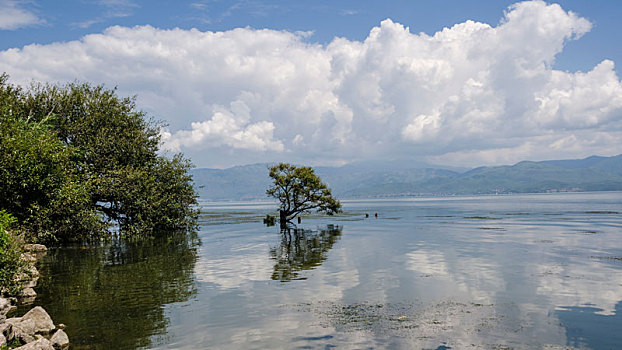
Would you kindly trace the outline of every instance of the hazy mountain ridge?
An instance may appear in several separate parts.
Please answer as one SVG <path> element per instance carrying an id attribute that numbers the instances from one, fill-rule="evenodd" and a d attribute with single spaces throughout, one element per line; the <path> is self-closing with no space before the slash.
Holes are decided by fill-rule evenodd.
<path id="1" fill-rule="evenodd" d="M 425 195 L 457 195 L 503 193 L 622 190 L 622 155 L 607 157 L 594 156 L 577 160 L 524 161 L 511 165 L 488 167 L 480 167 L 465 171 L 459 168 L 439 167 L 423 163 L 389 162 L 374 162 L 349 164 L 339 167 L 315 167 L 316 171 L 331 188 L 336 196 L 342 198 L 388 197 Z M 256 200 L 267 199 L 265 192 L 271 183 L 268 173 L 269 163 L 238 166 L 226 169 L 192 169 L 192 173 L 201 198 L 209 200 Z"/>

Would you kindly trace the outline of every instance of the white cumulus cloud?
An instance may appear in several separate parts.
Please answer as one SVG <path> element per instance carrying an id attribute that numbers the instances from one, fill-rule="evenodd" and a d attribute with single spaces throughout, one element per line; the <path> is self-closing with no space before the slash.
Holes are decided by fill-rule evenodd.
<path id="1" fill-rule="evenodd" d="M 238 113 L 234 114 L 225 109 L 215 112 L 210 119 L 202 122 L 192 122 L 192 130 L 181 130 L 173 135 L 166 130 L 162 134 L 163 148 L 174 151 L 180 151 L 183 146 L 187 147 L 204 146 L 219 146 L 224 145 L 236 149 L 244 149 L 260 151 L 283 151 L 284 148 L 281 142 L 273 139 L 274 124 L 271 122 L 262 121 L 254 123 L 249 123 L 250 117 L 248 107 L 242 102 L 236 104 L 232 104 L 234 110 L 238 110 Z"/>
<path id="2" fill-rule="evenodd" d="M 163 134 L 165 147 L 189 154 L 198 166 L 222 166 L 248 162 L 286 160 L 310 163 L 328 163 L 377 158 L 426 158 L 432 161 L 465 165 L 504 163 L 519 160 L 586 156 L 592 154 L 610 155 L 622 153 L 618 141 L 622 136 L 622 85 L 611 60 L 604 60 L 587 72 L 567 72 L 554 69 L 555 58 L 569 40 L 577 40 L 591 29 L 591 23 L 578 15 L 542 1 L 526 1 L 510 6 L 497 26 L 467 20 L 433 34 L 411 33 L 408 27 L 388 19 L 372 30 L 363 42 L 339 38 L 326 45 L 313 44 L 306 33 L 240 28 L 222 32 L 174 29 L 164 30 L 149 26 L 111 27 L 100 34 L 87 35 L 79 41 L 29 46 L 0 52 L 0 70 L 9 73 L 14 82 L 84 80 L 119 87 L 120 94 L 137 95 L 139 106 L 170 124 Z"/>
<path id="3" fill-rule="evenodd" d="M 40 18 L 30 11 L 27 10 L 22 7 L 19 1 L 13 0 L 0 0 L 0 30 L 13 30 L 43 22 Z"/>

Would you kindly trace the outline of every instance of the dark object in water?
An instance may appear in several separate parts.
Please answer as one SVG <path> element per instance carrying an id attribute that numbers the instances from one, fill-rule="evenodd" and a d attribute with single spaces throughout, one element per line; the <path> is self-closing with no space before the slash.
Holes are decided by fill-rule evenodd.
<path id="1" fill-rule="evenodd" d="M 268 226 L 274 226 L 276 221 L 276 219 L 275 217 L 268 214 L 267 214 L 265 218 L 263 219 L 263 223 Z"/>
<path id="2" fill-rule="evenodd" d="M 378 218 L 378 213 L 375 213 L 375 217 Z"/>
<path id="3" fill-rule="evenodd" d="M 369 218 L 369 214 L 367 212 L 365 215 L 366 218 Z"/>
<path id="4" fill-rule="evenodd" d="M 298 224 L 301 224 L 301 217 L 298 217 L 297 220 Z"/>

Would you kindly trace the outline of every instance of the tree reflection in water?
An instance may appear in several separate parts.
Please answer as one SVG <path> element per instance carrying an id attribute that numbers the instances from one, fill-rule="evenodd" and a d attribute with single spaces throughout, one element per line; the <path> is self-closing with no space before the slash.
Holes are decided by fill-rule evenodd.
<path id="1" fill-rule="evenodd" d="M 43 305 L 57 323 L 64 323 L 74 349 L 132 349 L 152 346 L 152 336 L 165 337 L 168 320 L 164 314 L 164 304 L 187 301 L 196 291 L 197 287 L 193 275 L 199 241 L 194 234 L 184 234 L 171 235 L 164 239 L 155 239 L 138 242 L 117 241 L 103 246 L 50 250 L 40 266 L 41 276 L 37 290 L 38 296 L 34 304 Z"/>
<path id="2" fill-rule="evenodd" d="M 282 230 L 282 240 L 280 246 L 270 249 L 270 257 L 276 261 L 271 279 L 283 282 L 305 279 L 305 277 L 299 277 L 299 271 L 314 269 L 326 260 L 328 251 L 333 247 L 334 243 L 340 239 L 343 227 L 328 225 L 326 229 L 322 229 L 317 231 L 287 228 Z"/>

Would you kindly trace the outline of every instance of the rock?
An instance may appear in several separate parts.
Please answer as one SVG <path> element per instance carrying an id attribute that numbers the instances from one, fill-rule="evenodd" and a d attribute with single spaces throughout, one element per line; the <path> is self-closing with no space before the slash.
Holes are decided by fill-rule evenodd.
<path id="1" fill-rule="evenodd" d="M 46 252 L 47 250 L 46 246 L 39 244 L 25 244 L 23 248 L 25 250 L 23 251 L 32 252 Z"/>
<path id="2" fill-rule="evenodd" d="M 63 330 L 59 329 L 54 334 L 51 338 L 50 340 L 53 346 L 58 349 L 62 349 L 68 346 L 69 344 L 69 340 L 67 335 Z"/>
<path id="3" fill-rule="evenodd" d="M 0 296 L 0 314 L 2 315 L 6 315 L 10 309 L 11 305 L 11 303 L 8 299 L 2 298 Z"/>
<path id="4" fill-rule="evenodd" d="M 14 339 L 18 339 L 21 343 L 25 343 L 24 344 L 33 342 L 36 339 L 31 335 L 25 333 L 17 332 L 16 331 L 14 338 Z"/>
<path id="5" fill-rule="evenodd" d="M 12 304 L 12 303 L 10 299 L 2 298 L 0 296 L 0 322 L 6 319 L 6 315 L 10 312 L 15 308 Z"/>
<path id="6" fill-rule="evenodd" d="M 39 277 L 40 275 L 38 271 L 34 265 L 30 265 L 24 269 L 25 271 L 20 273 L 15 277 L 15 281 L 22 282 L 26 282 L 31 280 L 31 279 Z"/>
<path id="7" fill-rule="evenodd" d="M 11 324 L 17 323 L 21 322 L 21 318 L 19 317 L 11 317 L 13 318 L 9 318 L 4 322 Z"/>
<path id="8" fill-rule="evenodd" d="M 15 350 L 54 350 L 54 348 L 49 340 L 45 339 L 46 338 L 42 338 L 40 339 L 32 342 L 22 346 L 14 349 Z"/>
<path id="9" fill-rule="evenodd" d="M 0 335 L 1 335 L 8 341 L 12 340 L 14 336 L 13 326 L 9 323 L 3 323 L 1 324 L 0 325 Z"/>
<path id="10" fill-rule="evenodd" d="M 27 262 L 34 263 L 38 261 L 47 254 L 47 249 L 45 246 L 38 244 L 28 244 L 24 246 L 24 252 L 21 256 L 22 260 Z"/>
<path id="11" fill-rule="evenodd" d="M 27 287 L 26 287 L 19 292 L 17 296 L 18 296 L 22 305 L 28 305 L 33 304 L 36 298 L 37 294 L 34 290 L 33 288 Z"/>
<path id="12" fill-rule="evenodd" d="M 26 253 L 22 253 L 20 257 L 22 261 L 33 263 L 37 261 L 38 260 L 35 255 L 25 252 Z"/>
<path id="13" fill-rule="evenodd" d="M 18 297 L 23 298 L 29 298 L 36 297 L 37 293 L 35 292 L 33 288 L 27 287 L 29 288 L 24 288 L 23 290 L 18 293 Z"/>
<path id="14" fill-rule="evenodd" d="M 55 327 L 51 318 L 47 312 L 41 307 L 37 306 L 25 314 L 22 318 L 22 322 L 26 320 L 32 320 L 35 324 L 35 333 L 48 333 L 56 328 Z"/>
<path id="15" fill-rule="evenodd" d="M 31 266 L 29 269 L 30 276 L 33 278 L 41 276 L 35 266 Z"/>
<path id="16" fill-rule="evenodd" d="M 66 328 L 66 325 L 62 323 L 61 323 L 57 325 L 57 328 L 63 330 Z"/>
<path id="17" fill-rule="evenodd" d="M 36 277 L 26 282 L 23 286 L 23 288 L 33 288 L 37 286 L 38 280 L 40 278 Z"/>
<path id="18" fill-rule="evenodd" d="M 15 280 L 17 282 L 22 282 L 27 283 L 32 280 L 38 278 L 40 275 L 38 271 L 34 265 L 30 265 L 24 269 L 24 271 L 16 275 Z"/>
<path id="19" fill-rule="evenodd" d="M 35 304 L 34 303 L 37 297 L 24 297 L 20 298 L 20 304 L 24 306 L 29 305 Z"/>
<path id="20" fill-rule="evenodd" d="M 15 337 L 19 337 L 21 335 L 26 335 L 31 336 L 35 334 L 36 330 L 36 325 L 35 321 L 31 319 L 15 318 L 6 319 L 6 323 L 11 324 L 13 327 Z"/>
<path id="21" fill-rule="evenodd" d="M 9 314 L 16 310 L 17 310 L 17 306 L 13 305 L 11 305 L 7 314 Z"/>
<path id="22" fill-rule="evenodd" d="M 0 347 L 1 347 L 7 344 L 7 341 L 5 337 L 3 336 L 5 335 L 0 335 Z"/>

